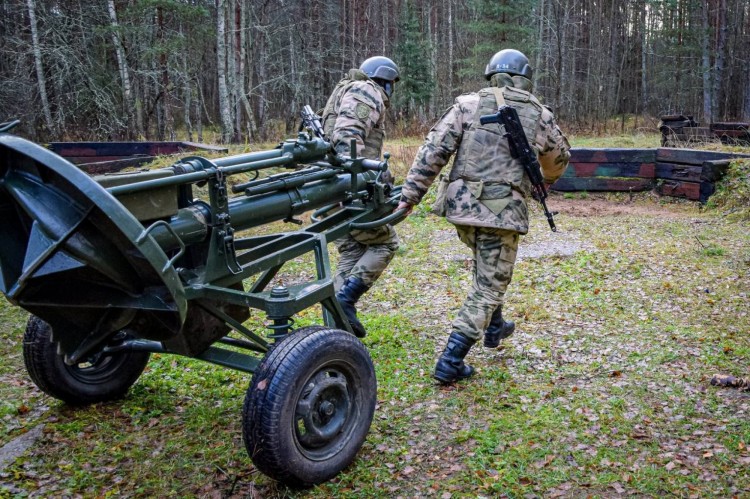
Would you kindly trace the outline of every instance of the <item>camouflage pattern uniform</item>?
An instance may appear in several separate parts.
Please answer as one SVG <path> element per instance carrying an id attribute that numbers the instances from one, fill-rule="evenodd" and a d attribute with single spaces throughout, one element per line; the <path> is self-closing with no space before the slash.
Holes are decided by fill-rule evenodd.
<path id="1" fill-rule="evenodd" d="M 449 159 L 456 154 L 450 175 L 441 179 L 445 193 L 444 216 L 455 225 L 460 239 L 473 251 L 474 263 L 472 287 L 453 324 L 453 329 L 473 341 L 477 340 L 487 328 L 493 313 L 503 302 L 507 287 L 511 280 L 517 252 L 519 235 L 528 233 L 527 199 L 530 193 L 530 182 L 520 162 L 512 158 L 500 124 L 480 125 L 479 116 L 496 113 L 499 104 L 497 96 L 500 92 L 505 103 L 516 109 L 530 143 L 538 152 L 545 182 L 552 183 L 563 174 L 570 156 L 570 146 L 555 121 L 553 114 L 530 93 L 531 82 L 524 77 L 498 73 L 491 76 L 490 87 L 475 93 L 460 95 L 431 130 L 416 156 L 403 186 L 401 201 L 413 205 L 418 204 Z"/>
<path id="2" fill-rule="evenodd" d="M 357 155 L 373 159 L 380 158 L 385 137 L 384 126 L 385 112 L 389 104 L 389 99 L 381 87 L 359 69 L 352 69 L 337 85 L 329 98 L 322 114 L 323 129 L 338 154 L 350 155 L 350 141 L 354 137 L 357 147 Z M 340 255 L 334 282 L 335 291 L 338 291 L 348 276 L 358 276 L 368 288 L 373 285 L 392 259 L 398 247 L 398 237 L 393 227 L 388 225 L 369 230 L 356 230 L 335 242 Z"/>

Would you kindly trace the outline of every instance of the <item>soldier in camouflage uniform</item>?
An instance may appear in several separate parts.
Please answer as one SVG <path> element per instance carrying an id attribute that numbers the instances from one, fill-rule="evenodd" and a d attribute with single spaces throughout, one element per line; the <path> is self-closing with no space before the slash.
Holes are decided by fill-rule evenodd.
<path id="1" fill-rule="evenodd" d="M 568 142 L 557 125 L 551 111 L 543 106 L 531 93 L 532 70 L 525 55 L 515 50 L 502 50 L 493 56 L 484 73 L 490 86 L 475 93 L 461 95 L 433 127 L 414 159 L 403 188 L 398 209 L 408 209 L 419 203 L 450 158 L 456 155 L 450 175 L 441 175 L 435 210 L 456 226 L 460 240 L 472 249 L 474 258 L 472 287 L 453 324 L 446 348 L 436 363 L 434 377 L 445 384 L 471 376 L 475 370 L 462 360 L 483 332 L 485 347 L 494 348 L 514 331 L 515 324 L 502 318 L 502 306 L 507 287 L 511 280 L 520 235 L 528 232 L 527 199 L 530 193 L 530 181 L 519 161 L 513 159 L 500 125 L 496 123 L 481 125 L 478 117 L 495 113 L 500 105 L 509 104 L 517 111 L 530 144 L 537 149 L 545 183 L 551 184 L 563 174 L 570 156 Z"/>
<path id="2" fill-rule="evenodd" d="M 338 83 L 328 100 L 322 115 L 324 131 L 338 154 L 350 155 L 350 140 L 356 139 L 357 156 L 380 160 L 385 135 L 384 128 L 385 113 L 395 84 L 399 79 L 399 69 L 393 61 L 385 57 L 372 57 L 363 62 L 359 69 L 351 69 L 346 77 Z M 337 299 L 341 305 L 357 336 L 362 337 L 367 333 L 357 317 L 355 305 L 361 296 L 373 285 L 392 259 L 398 247 L 398 237 L 393 227 L 387 225 L 369 230 L 355 230 L 335 243 L 340 255 L 334 282 Z"/>

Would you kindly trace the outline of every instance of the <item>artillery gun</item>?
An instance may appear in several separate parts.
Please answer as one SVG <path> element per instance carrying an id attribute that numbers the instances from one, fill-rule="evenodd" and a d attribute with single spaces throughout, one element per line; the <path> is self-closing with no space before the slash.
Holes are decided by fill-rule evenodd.
<path id="1" fill-rule="evenodd" d="M 288 485 L 305 486 L 329 480 L 353 461 L 369 430 L 376 402 L 376 379 L 369 352 L 355 335 L 335 297 L 327 244 L 355 229 L 365 229 L 402 220 L 404 213 L 392 212 L 401 191 L 379 180 L 389 163 L 357 158 L 354 143 L 349 157 L 333 156 L 330 142 L 305 131 L 274 149 L 211 160 L 200 157 L 184 158 L 168 168 L 92 178 L 49 150 L 7 132 L 15 123 L 0 126 L 0 290 L 10 302 L 31 313 L 24 338 L 24 361 L 30 377 L 43 392 L 70 404 L 86 404 L 121 398 L 144 371 L 151 353 L 177 354 L 253 374 L 241 413 L 244 444 L 257 469 Z M 285 263 L 306 254 L 313 255 L 316 277 L 293 285 L 271 285 Z M 242 236 L 239 232 L 278 221 L 301 222 L 294 217 L 312 210 L 311 223 L 291 231 Z M 320 304 L 323 325 L 295 328 L 294 315 Z M 245 325 L 252 309 L 265 312 L 269 335 Z M 227 179 L 240 172 L 255 177 L 231 185 Z M 293 170 L 261 177 L 261 171 L 276 167 Z M 196 198 L 195 186 L 206 187 L 206 200 Z"/>

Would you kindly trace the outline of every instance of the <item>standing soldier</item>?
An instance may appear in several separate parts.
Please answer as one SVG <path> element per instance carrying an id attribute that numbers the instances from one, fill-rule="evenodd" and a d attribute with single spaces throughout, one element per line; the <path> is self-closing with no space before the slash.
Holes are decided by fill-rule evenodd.
<path id="1" fill-rule="evenodd" d="M 324 131 L 338 154 L 349 155 L 351 138 L 356 140 L 358 156 L 376 160 L 380 159 L 385 136 L 384 125 L 385 113 L 396 82 L 399 81 L 399 70 L 396 64 L 387 57 L 377 56 L 365 60 L 358 69 L 351 69 L 346 77 L 337 84 L 327 102 L 322 115 Z M 336 242 L 340 256 L 334 281 L 336 297 L 358 337 L 365 337 L 366 331 L 357 317 L 355 305 L 360 298 L 376 281 L 392 259 L 398 247 L 398 238 L 393 226 L 387 225 L 375 229 L 354 231 Z"/>
<path id="2" fill-rule="evenodd" d="M 532 70 L 525 55 L 517 50 L 508 49 L 495 53 L 484 71 L 490 86 L 475 93 L 461 95 L 433 127 L 416 155 L 404 185 L 398 209 L 409 209 L 420 202 L 439 173 L 455 152 L 456 156 L 449 177 L 441 176 L 436 205 L 437 212 L 456 226 L 459 238 L 473 251 L 473 282 L 466 299 L 453 323 L 447 346 L 437 362 L 433 376 L 442 383 L 449 383 L 472 376 L 474 369 L 462 360 L 484 332 L 484 347 L 494 348 L 514 331 L 515 324 L 502 318 L 502 306 L 507 287 L 511 280 L 520 234 L 528 233 L 528 217 L 526 201 L 530 192 L 530 181 L 520 161 L 513 159 L 498 123 L 481 124 L 479 117 L 496 113 L 499 106 L 506 104 L 512 106 L 519 115 L 526 137 L 538 153 L 545 183 L 549 185 L 563 174 L 570 156 L 568 142 L 557 125 L 551 111 L 543 106 L 531 92 Z"/>

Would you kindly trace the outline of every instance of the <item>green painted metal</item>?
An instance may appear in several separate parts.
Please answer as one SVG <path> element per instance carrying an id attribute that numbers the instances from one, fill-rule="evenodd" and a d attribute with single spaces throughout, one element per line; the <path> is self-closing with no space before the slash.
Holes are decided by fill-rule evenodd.
<path id="1" fill-rule="evenodd" d="M 293 329 L 293 316 L 308 307 L 321 306 L 326 325 L 352 331 L 334 296 L 327 244 L 356 228 L 399 222 L 403 214 L 392 214 L 399 192 L 379 180 L 388 163 L 332 156 L 329 142 L 303 133 L 275 149 L 210 160 L 198 157 L 185 158 L 171 167 L 155 171 L 92 179 L 68 162 L 44 148 L 20 138 L 0 133 L 0 217 L 0 237 L 8 243 L 0 246 L 0 289 L 10 301 L 47 321 L 68 363 L 107 348 L 108 341 L 124 328 L 136 338 L 124 348 L 175 353 L 250 372 L 257 367 L 255 356 L 214 346 L 221 341 L 257 354 L 267 351 L 266 331 L 252 331 L 243 324 L 253 308 L 266 313 L 272 333 L 285 333 Z M 293 286 L 267 289 L 287 261 L 308 253 L 314 255 L 316 275 L 312 280 Z M 239 237 L 236 232 L 282 220 L 295 222 L 298 215 L 314 210 L 320 212 L 311 224 L 292 231 Z M 230 186 L 226 179 L 233 174 L 257 172 L 255 179 Z M 192 188 L 198 183 L 207 185 L 208 200 L 196 200 Z M 259 178 L 262 170 L 284 168 L 291 170 Z M 232 331 L 246 339 L 240 340 L 225 337 Z"/>
<path id="2" fill-rule="evenodd" d="M 151 237 L 141 238 L 145 228 L 121 204 L 88 176 L 55 154 L 35 144 L 7 134 L 0 134 L 0 214 L 4 220 L 0 233 L 3 243 L 0 247 L 0 289 L 10 301 L 56 326 L 54 337 L 69 362 L 75 362 L 104 344 L 113 333 L 133 324 L 137 325 L 144 336 L 161 341 L 176 333 L 185 319 L 187 308 L 183 285 L 175 269 L 167 265 L 169 258 Z"/>

